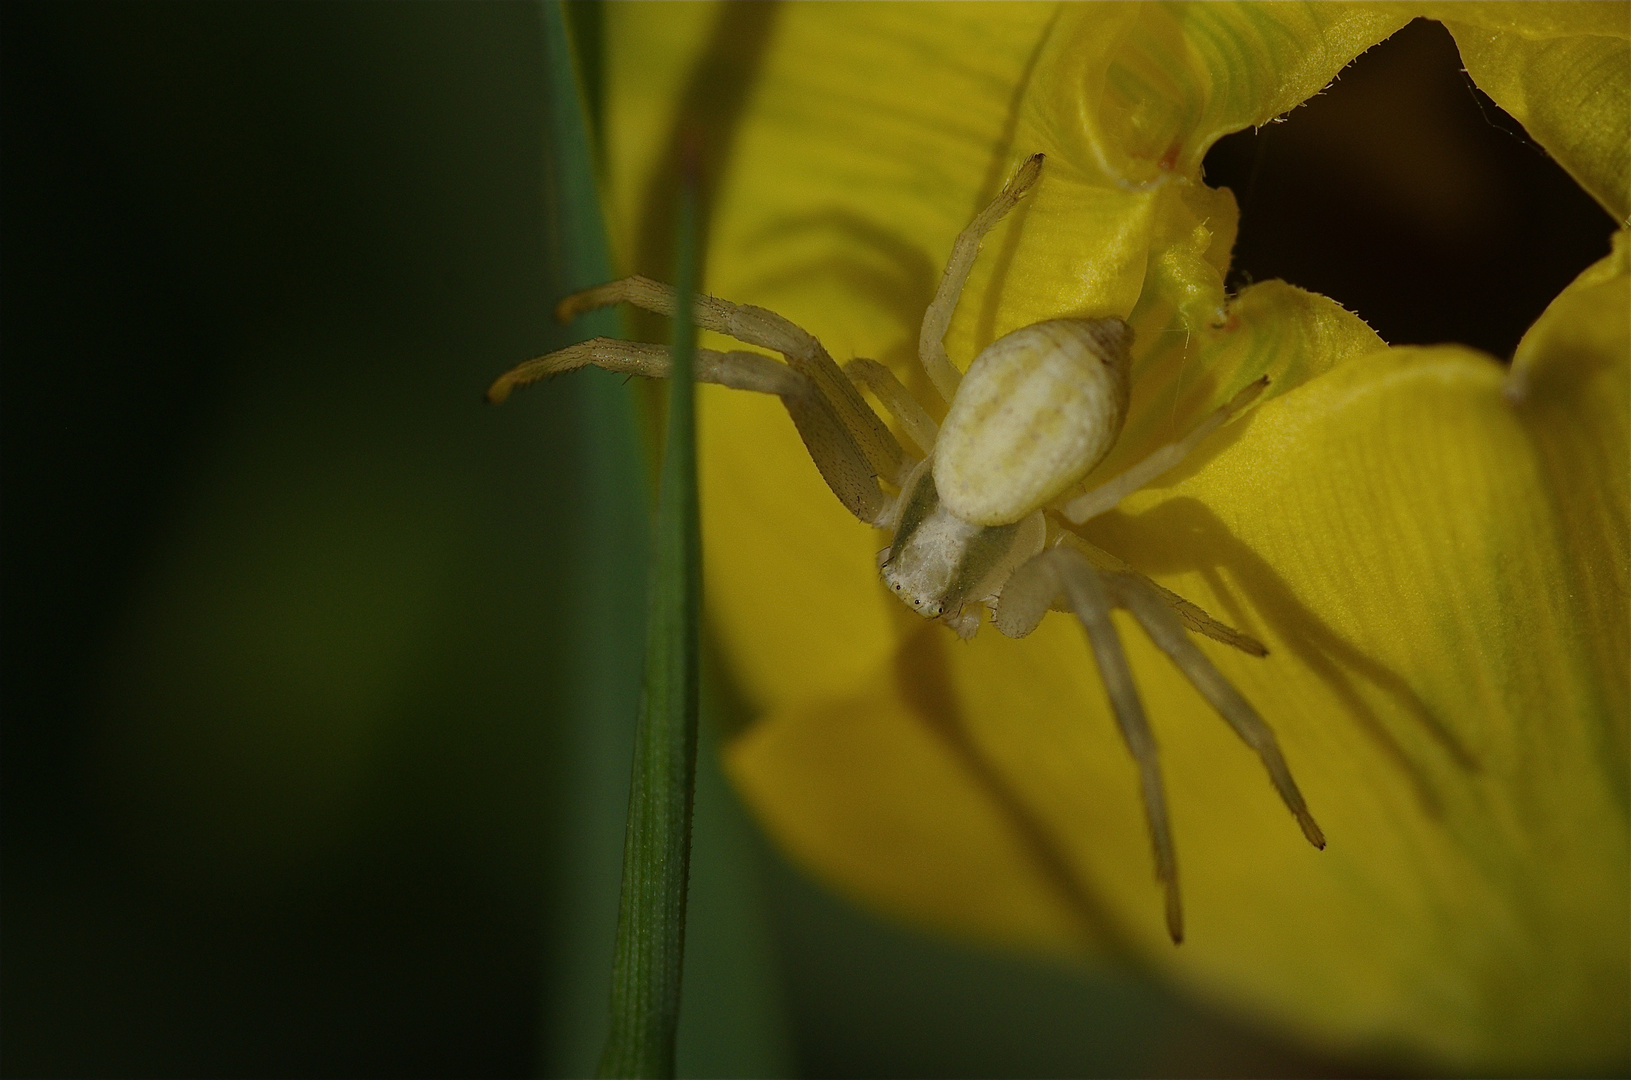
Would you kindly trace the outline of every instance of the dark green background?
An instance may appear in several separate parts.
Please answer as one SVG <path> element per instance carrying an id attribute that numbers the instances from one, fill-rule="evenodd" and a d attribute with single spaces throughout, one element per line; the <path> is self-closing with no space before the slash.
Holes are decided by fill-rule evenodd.
<path id="1" fill-rule="evenodd" d="M 595 480 L 631 468 L 587 429 L 622 390 L 592 373 L 530 389 L 501 410 L 482 406 L 480 391 L 505 366 L 563 342 L 548 310 L 564 288 L 549 257 L 544 56 L 539 8 L 525 5 L 6 6 L 0 16 L 0 409 L 0 615 L 0 829 L 0 1069 L 7 1075 L 514 1075 L 586 1072 L 597 1055 L 604 1017 L 635 673 L 584 653 L 585 627 L 639 649 L 644 491 L 607 492 Z M 821 892 L 773 856 L 724 790 L 704 747 L 680 1069 L 688 1075 L 1306 1074 L 1333 1068 L 1197 1011 L 1133 975 L 1083 975 L 948 946 L 885 926 Z M 1563 281 L 1606 247 L 1606 215 L 1589 222 Z M 598 687 L 617 721 L 578 707 Z M 1524 325 L 1562 282 L 1543 282 Z"/>

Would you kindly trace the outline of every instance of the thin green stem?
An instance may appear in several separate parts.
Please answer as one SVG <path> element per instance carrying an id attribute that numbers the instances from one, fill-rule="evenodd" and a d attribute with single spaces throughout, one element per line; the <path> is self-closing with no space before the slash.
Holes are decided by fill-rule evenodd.
<path id="1" fill-rule="evenodd" d="M 573 676 L 564 688 L 572 717 L 563 790 L 553 795 L 562 811 L 561 849 L 550 871 L 556 876 L 537 1071 L 544 1076 L 584 1076 L 593 1072 L 604 1045 L 611 971 L 605 947 L 613 942 L 620 875 L 619 843 L 625 827 L 629 755 L 636 720 L 642 657 L 631 645 L 644 633 L 645 593 L 642 570 L 650 565 L 649 477 L 633 391 L 622 376 L 596 370 L 582 372 L 552 389 L 569 400 L 566 420 L 581 473 L 574 481 L 581 491 L 569 547 L 562 553 L 572 569 L 567 589 L 557 600 L 573 628 Z M 546 82 L 542 192 L 546 277 L 536 299 L 542 314 L 561 297 L 615 277 L 605 235 L 586 101 L 596 96 L 589 74 L 599 67 L 595 40 L 573 40 L 564 4 L 549 0 L 538 7 Z M 621 336 L 621 318 L 615 309 L 602 309 L 545 334 L 535 351 L 547 351 L 595 336 Z M 593 18 L 592 7 L 577 13 Z"/>
<path id="2" fill-rule="evenodd" d="M 697 741 L 700 548 L 697 501 L 693 368 L 695 328 L 691 315 L 696 244 L 695 184 L 685 183 L 679 217 L 677 290 L 680 296 L 674 321 L 667 429 L 650 584 L 644 684 L 636 737 L 611 995 L 611 1028 L 598 1071 L 601 1077 L 673 1077 L 683 960 Z"/>

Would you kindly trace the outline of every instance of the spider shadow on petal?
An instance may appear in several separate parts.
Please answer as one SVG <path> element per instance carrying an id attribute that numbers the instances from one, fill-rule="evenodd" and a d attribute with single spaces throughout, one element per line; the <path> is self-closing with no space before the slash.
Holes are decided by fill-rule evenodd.
<path id="1" fill-rule="evenodd" d="M 853 211 L 835 208 L 780 218 L 757 231 L 750 240 L 754 247 L 794 246 L 805 249 L 826 238 L 830 242 L 821 249 L 778 263 L 775 272 L 762 274 L 743 284 L 744 295 L 771 295 L 809 290 L 811 283 L 824 278 L 840 285 L 856 308 L 885 312 L 899 327 L 899 340 L 871 358 L 884 362 L 901 377 L 915 397 L 933 412 L 943 409 L 916 359 L 918 330 L 925 310 L 933 299 L 942 267 L 922 249 L 888 226 Z M 823 341 L 841 361 L 849 359 L 844 341 Z"/>
<path id="2" fill-rule="evenodd" d="M 729 160 L 763 62 L 773 40 L 782 9 L 778 3 L 723 4 L 685 84 L 662 152 L 656 158 L 657 165 L 645 183 L 636 237 L 638 246 L 631 272 L 643 273 L 658 280 L 673 280 L 677 216 L 675 193 L 682 188 L 681 164 L 688 158 L 694 161 L 698 191 L 698 264 L 706 266 L 711 212 L 721 172 Z M 661 325 L 655 317 L 642 313 L 635 317 L 636 325 Z"/>
<path id="3" fill-rule="evenodd" d="M 1084 954 L 1104 954 L 1124 964 L 1138 963 L 1132 942 L 1095 886 L 1071 854 L 1063 838 L 1025 798 L 1019 786 L 1006 777 L 981 746 L 955 692 L 946 650 L 954 639 L 940 627 L 929 624 L 906 638 L 896 653 L 894 664 L 898 690 L 913 715 L 939 744 L 945 748 L 1010 829 L 1029 863 L 1082 930 Z"/>
<path id="4" fill-rule="evenodd" d="M 798 262 L 783 265 L 775 274 L 763 274 L 748 283 L 747 290 L 755 294 L 807 285 L 812 279 L 824 275 L 838 279 L 855 292 L 857 300 L 897 315 L 904 332 L 915 333 L 923 311 L 933 299 L 941 268 L 929 255 L 895 230 L 852 210 L 835 208 L 779 218 L 754 233 L 750 242 L 756 248 L 827 236 L 833 237 L 832 249 L 839 252 L 868 251 L 878 255 L 877 266 L 854 256 L 814 255 Z"/>
<path id="5" fill-rule="evenodd" d="M 1155 575 L 1198 572 L 1218 598 L 1220 609 L 1212 614 L 1251 633 L 1259 620 L 1271 630 L 1273 638 L 1332 691 L 1350 717 L 1405 778 L 1425 812 L 1442 817 L 1445 801 L 1428 762 L 1409 750 L 1385 717 L 1360 690 L 1359 683 L 1367 684 L 1393 702 L 1398 716 L 1405 718 L 1461 774 L 1477 773 L 1480 764 L 1459 736 L 1450 730 L 1403 676 L 1346 640 L 1297 598 L 1288 583 L 1268 562 L 1232 533 L 1211 509 L 1197 499 L 1178 496 L 1136 516 L 1117 510 L 1097 519 L 1082 530 L 1094 542 L 1129 559 L 1142 571 Z"/>

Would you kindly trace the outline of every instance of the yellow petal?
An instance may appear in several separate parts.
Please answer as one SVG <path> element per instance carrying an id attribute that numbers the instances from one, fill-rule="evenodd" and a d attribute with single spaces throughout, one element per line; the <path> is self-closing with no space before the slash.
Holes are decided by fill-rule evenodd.
<path id="1" fill-rule="evenodd" d="M 996 334 L 1061 314 L 1125 314 L 1137 304 L 1166 320 L 1160 329 L 1192 331 L 1225 319 L 1223 282 L 1238 217 L 1231 193 L 1204 188 L 1198 174 L 1206 150 L 1223 134 L 1267 121 L 1316 93 L 1353 57 L 1407 21 L 1409 16 L 1352 5 L 1086 5 L 1064 5 L 1039 40 L 1016 105 L 1013 142 L 1018 149 L 1040 149 L 1051 155 L 1045 180 L 1019 218 L 1002 259 L 976 266 L 970 290 L 988 290 L 1001 310 L 985 317 Z M 953 339 L 967 353 L 988 341 L 983 332 L 960 340 L 954 324 Z"/>
<path id="2" fill-rule="evenodd" d="M 1098 543 L 1271 646 L 1264 661 L 1202 644 L 1275 728 L 1332 845 L 1309 849 L 1249 754 L 1138 633 L 1125 636 L 1165 756 L 1191 928 L 1182 950 L 1165 942 L 1133 771 L 1078 630 L 1057 614 L 1023 642 L 986 634 L 967 646 L 919 620 L 878 586 L 871 555 L 885 540 L 855 523 L 825 489 L 776 400 L 708 388 L 700 400 L 708 615 L 750 706 L 768 715 L 730 749 L 733 776 L 781 843 L 839 889 L 918 923 L 1055 953 L 1131 952 L 1233 1010 L 1249 1010 L 1334 1051 L 1465 1071 L 1613 1067 L 1626 1058 L 1626 345 L 1596 328 L 1624 287 L 1623 264 L 1577 283 L 1519 351 L 1534 392 L 1513 405 L 1494 362 L 1463 349 L 1385 351 L 1359 320 L 1323 298 L 1268 282 L 1225 306 L 1222 282 L 1237 223 L 1233 197 L 1198 184 L 1198 161 L 1216 135 L 1284 112 L 1417 9 L 1279 5 L 879 6 L 609 7 L 609 198 L 624 267 L 657 275 L 659 175 L 684 100 L 728 133 L 707 249 L 710 292 L 780 311 L 818 335 L 838 358 L 866 354 L 891 365 L 926 402 L 933 391 L 914 363 L 917 328 L 953 239 L 1025 153 L 1049 154 L 1042 183 L 987 241 L 946 341 L 960 366 L 997 335 L 1046 317 L 1125 314 L 1139 332 L 1131 416 L 1105 474 L 1173 436 L 1261 372 L 1277 396 L 1209 442 L 1193 461 L 1088 530 Z"/>
<path id="3" fill-rule="evenodd" d="M 1547 385 L 1555 380 L 1560 387 L 1590 383 L 1599 375 L 1611 378 L 1616 367 L 1611 361 L 1620 354 L 1631 335 L 1631 310 L 1625 302 L 1630 261 L 1631 235 L 1625 228 L 1613 235 L 1611 253 L 1581 273 L 1550 305 L 1514 351 L 1508 395 L 1519 400 L 1535 395 L 1537 388 L 1544 397 Z"/>
<path id="4" fill-rule="evenodd" d="M 1623 453 L 1606 461 L 1593 445 L 1538 445 L 1534 417 L 1506 402 L 1499 365 L 1465 349 L 1393 349 L 1348 363 L 1259 410 L 1246 433 L 1187 481 L 1136 496 L 1091 535 L 1168 586 L 1263 639 L 1272 654 L 1261 661 L 1202 644 L 1273 726 L 1331 843 L 1324 853 L 1307 848 L 1249 752 L 1132 626 L 1120 624 L 1164 757 L 1191 928 L 1181 950 L 1165 942 L 1132 763 L 1122 747 L 1080 632 L 1059 614 L 1022 642 L 989 635 L 965 646 L 928 626 L 857 685 L 781 712 L 744 735 L 731 750 L 731 771 L 775 836 L 841 889 L 911 920 L 1010 944 L 1079 953 L 1088 941 L 1137 951 L 1200 994 L 1271 1019 L 1338 1055 L 1398 1055 L 1403 1066 L 1478 1071 L 1601 1067 L 1624 1059 L 1627 998 L 1624 534 L 1575 536 L 1554 511 L 1551 492 L 1577 497 L 1628 483 Z M 1625 395 L 1594 401 L 1590 424 L 1625 428 Z"/>
<path id="5" fill-rule="evenodd" d="M 1631 680 L 1631 628 L 1624 617 L 1630 585 L 1625 552 L 1631 549 L 1631 491 L 1613 466 L 1631 459 L 1630 421 L 1621 405 L 1631 398 L 1631 376 L 1625 358 L 1631 354 L 1631 270 L 1628 266 L 1628 234 L 1624 229 L 1614 236 L 1612 253 L 1585 271 L 1558 296 L 1518 345 L 1506 386 L 1507 399 L 1515 401 L 1549 473 L 1566 477 L 1583 462 L 1602 462 L 1603 468 L 1588 468 L 1571 482 L 1552 484 L 1545 493 L 1555 517 L 1567 525 L 1560 537 L 1569 564 L 1580 568 L 1582 577 L 1574 586 L 1573 598 L 1580 608 L 1566 647 L 1570 656 L 1590 657 L 1589 667 L 1611 687 L 1625 688 Z M 1623 725 L 1609 729 L 1608 753 L 1624 761 L 1628 752 Z M 1611 697 L 1603 707 L 1615 707 Z"/>
<path id="6" fill-rule="evenodd" d="M 1183 436 L 1235 393 L 1265 374 L 1272 380 L 1262 400 L 1277 398 L 1338 364 L 1382 347 L 1383 342 L 1362 320 L 1329 299 L 1275 280 L 1247 287 L 1228 307 L 1226 324 L 1218 328 L 1204 328 L 1193 333 L 1163 332 L 1148 319 L 1134 320 L 1144 340 L 1136 360 L 1128 419 L 1114 450 L 1085 482 L 1088 486 L 1116 475 L 1164 444 Z M 1201 466 L 1208 457 L 1203 448 L 1179 469 L 1180 476 Z M 1238 426 L 1219 435 L 1209 446 L 1219 446 L 1244 429 Z"/>
<path id="7" fill-rule="evenodd" d="M 731 134 L 730 164 L 716 193 L 705 283 L 714 294 L 775 309 L 816 334 L 840 360 L 859 354 L 885 361 L 935 413 L 933 391 L 915 361 L 918 325 L 955 236 L 1028 152 L 1051 155 L 1038 190 L 987 240 L 948 335 L 948 350 L 961 367 L 995 337 L 1038 320 L 1076 314 L 1129 316 L 1139 335 L 1134 399 L 1125 436 L 1102 472 L 1177 435 L 1260 373 L 1272 374 L 1274 395 L 1377 340 L 1359 321 L 1321 298 L 1296 306 L 1300 323 L 1272 327 L 1277 344 L 1251 345 L 1255 312 L 1279 309 L 1246 301 L 1229 327 L 1222 286 L 1237 215 L 1232 195 L 1198 183 L 1199 157 L 1219 132 L 1265 120 L 1319 89 L 1350 57 L 1409 17 L 1360 8 L 1210 5 L 1145 9 L 1114 5 L 781 5 L 772 17 L 739 7 L 634 4 L 608 7 L 608 200 L 621 264 L 663 278 L 668 267 L 640 263 L 659 243 L 669 191 L 653 189 L 684 101 Z M 869 566 L 885 538 L 862 529 L 830 498 L 776 401 L 706 387 L 699 401 L 705 549 L 710 614 L 733 654 L 748 702 L 762 709 L 857 679 L 897 640 L 895 601 L 879 592 Z M 1188 103 L 1180 113 L 1156 118 L 1132 109 L 1127 88 L 1156 77 Z M 1067 111 L 1086 78 L 1107 87 L 1091 116 Z M 1102 157 L 1127 174 L 1111 177 L 1096 164 Z M 1139 186 L 1152 168 L 1171 182 Z"/>

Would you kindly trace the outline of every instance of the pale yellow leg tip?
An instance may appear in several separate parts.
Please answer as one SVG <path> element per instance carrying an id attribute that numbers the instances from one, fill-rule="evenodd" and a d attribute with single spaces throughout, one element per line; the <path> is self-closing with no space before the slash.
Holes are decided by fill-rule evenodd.
<path id="1" fill-rule="evenodd" d="M 1040 174 L 1045 157 L 1041 152 L 1034 154 L 1023 162 L 1007 186 L 1006 193 L 1013 198 L 1020 198 L 1034 185 Z"/>

